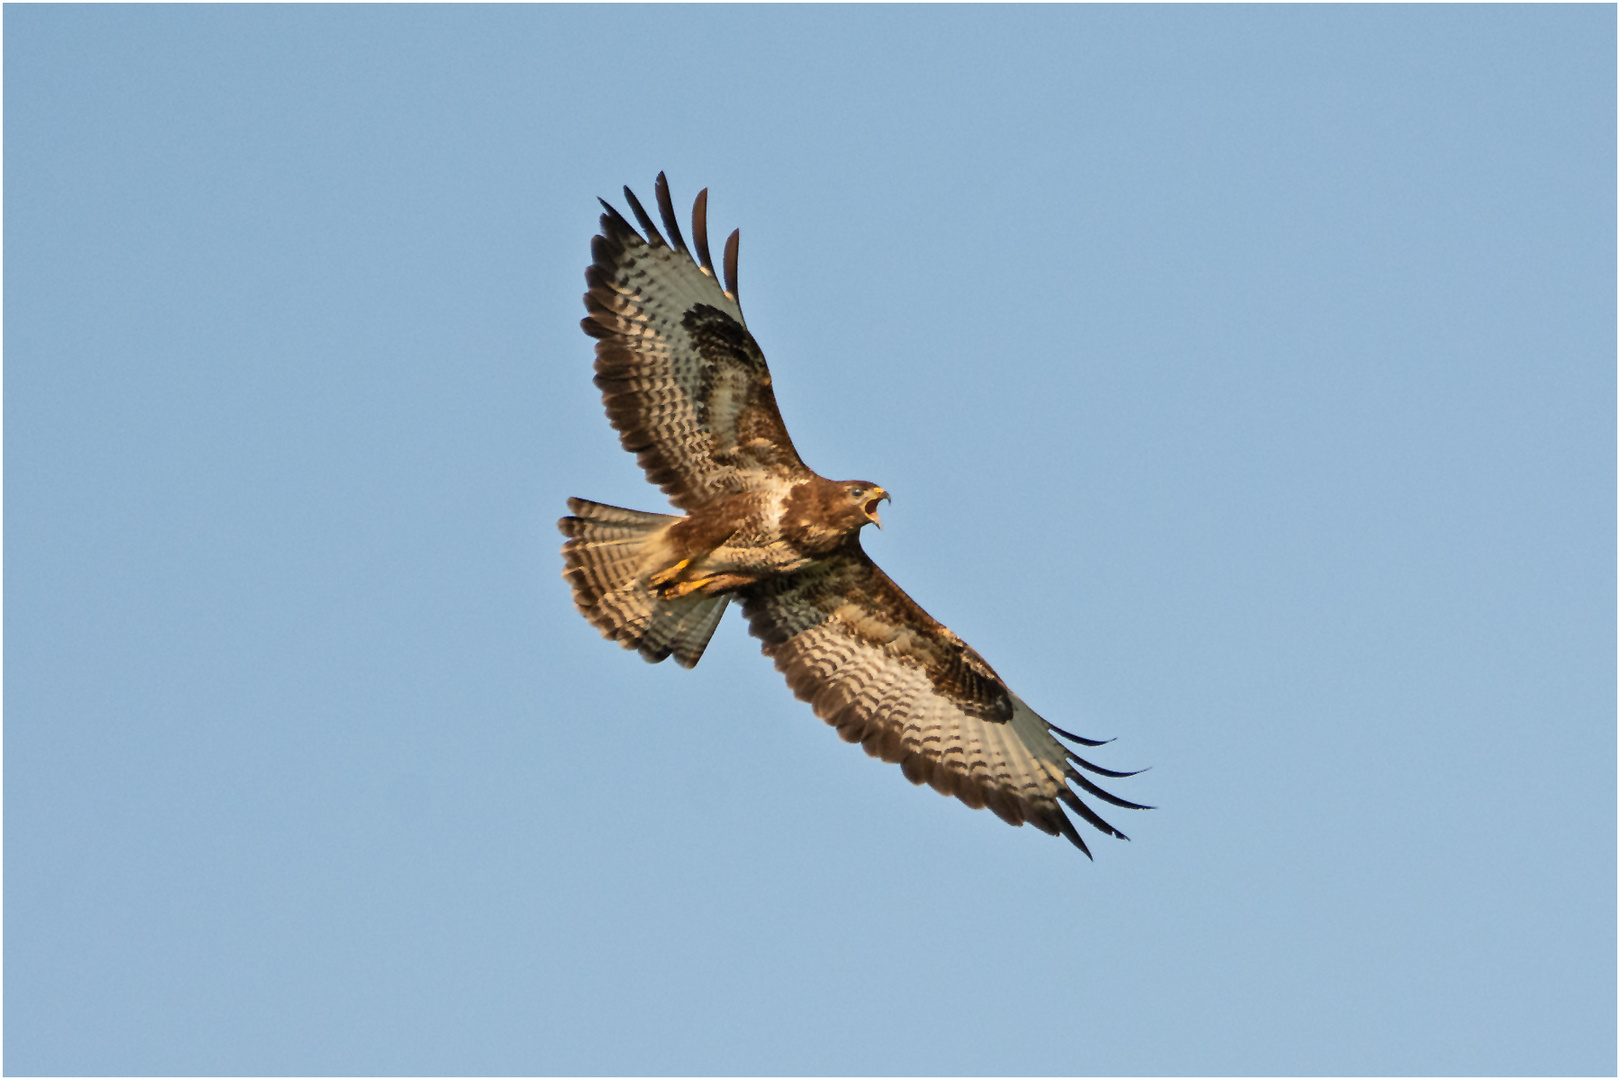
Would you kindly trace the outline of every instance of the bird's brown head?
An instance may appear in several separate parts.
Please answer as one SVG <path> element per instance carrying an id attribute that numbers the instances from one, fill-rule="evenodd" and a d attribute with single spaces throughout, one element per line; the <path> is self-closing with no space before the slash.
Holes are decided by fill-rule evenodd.
<path id="1" fill-rule="evenodd" d="M 858 514 L 854 519 L 857 528 L 869 522 L 882 527 L 878 512 L 879 502 L 887 500 L 892 501 L 887 491 L 878 485 L 863 481 L 850 481 L 843 485 L 845 492 L 850 504 Z"/>

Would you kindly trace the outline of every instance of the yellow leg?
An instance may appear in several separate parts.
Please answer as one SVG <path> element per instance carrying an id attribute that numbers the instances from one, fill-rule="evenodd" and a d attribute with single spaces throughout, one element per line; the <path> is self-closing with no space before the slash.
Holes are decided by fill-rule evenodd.
<path id="1" fill-rule="evenodd" d="M 677 599 L 698 591 L 711 582 L 713 578 L 702 578 L 695 580 L 681 582 L 663 590 L 662 596 L 667 599 Z"/>
<path id="2" fill-rule="evenodd" d="M 649 583 L 655 587 L 661 587 L 674 580 L 691 562 L 691 558 L 686 558 L 679 561 L 672 566 L 662 571 L 657 572 L 650 577 Z"/>

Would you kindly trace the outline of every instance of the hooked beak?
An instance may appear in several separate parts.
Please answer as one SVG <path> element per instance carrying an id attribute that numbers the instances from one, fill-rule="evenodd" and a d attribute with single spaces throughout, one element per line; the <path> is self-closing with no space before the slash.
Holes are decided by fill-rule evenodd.
<path id="1" fill-rule="evenodd" d="M 870 521 L 881 529 L 882 525 L 878 512 L 879 501 L 887 500 L 893 502 L 888 492 L 880 487 L 875 489 L 862 504 L 863 513 L 868 517 Z"/>

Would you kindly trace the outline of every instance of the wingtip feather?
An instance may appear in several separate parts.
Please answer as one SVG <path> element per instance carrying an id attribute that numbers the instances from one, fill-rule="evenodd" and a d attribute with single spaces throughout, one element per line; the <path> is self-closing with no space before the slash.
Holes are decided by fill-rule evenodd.
<path id="1" fill-rule="evenodd" d="M 1053 724 L 1048 721 L 1044 721 L 1049 729 L 1056 734 L 1088 747 L 1097 747 L 1113 742 L 1113 738 L 1101 740 L 1092 739 L 1072 733 Z"/>
<path id="2" fill-rule="evenodd" d="M 738 280 L 738 253 L 740 238 L 740 228 L 734 230 L 729 236 L 724 249 L 724 268 L 725 290 L 727 296 L 734 301 L 738 301 L 739 297 Z"/>
<path id="3" fill-rule="evenodd" d="M 714 266 L 708 242 L 706 215 L 708 190 L 705 186 L 694 199 L 692 218 L 694 240 L 697 250 L 699 267 L 713 276 Z"/>
<path id="4" fill-rule="evenodd" d="M 668 246 L 652 219 L 628 185 L 626 185 L 623 190 L 626 199 L 642 228 L 648 244 L 652 247 L 664 247 Z"/>
<path id="5" fill-rule="evenodd" d="M 674 249 L 684 254 L 689 254 L 687 247 L 674 212 L 669 186 L 664 172 L 660 171 L 655 182 L 655 193 L 662 221 L 669 235 Z"/>

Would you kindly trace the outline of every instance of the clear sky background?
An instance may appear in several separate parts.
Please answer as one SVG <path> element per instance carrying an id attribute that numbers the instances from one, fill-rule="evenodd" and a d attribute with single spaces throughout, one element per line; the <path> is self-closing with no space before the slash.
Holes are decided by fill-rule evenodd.
<path id="1" fill-rule="evenodd" d="M 202 8 L 5 9 L 5 1070 L 11 1073 L 1297 1073 L 1612 1073 L 1616 1066 L 1615 8 Z M 1115 741 L 1096 759 L 1149 772 L 1115 787 L 1159 810 L 1114 814 L 1133 842 L 1094 837 L 1095 858 L 912 786 L 813 719 L 730 614 L 696 671 L 647 664 L 604 641 L 571 609 L 553 531 L 568 495 L 662 510 L 603 418 L 578 320 L 596 201 L 664 169 L 683 207 L 705 185 L 715 234 L 742 226 L 741 296 L 802 455 L 823 474 L 878 480 L 895 494 L 867 550 L 1055 724 Z"/>

